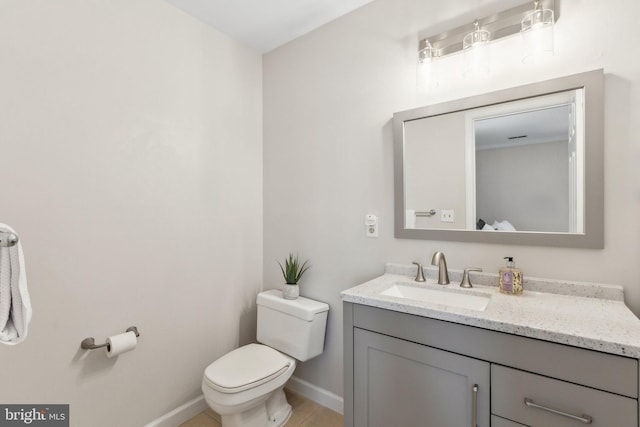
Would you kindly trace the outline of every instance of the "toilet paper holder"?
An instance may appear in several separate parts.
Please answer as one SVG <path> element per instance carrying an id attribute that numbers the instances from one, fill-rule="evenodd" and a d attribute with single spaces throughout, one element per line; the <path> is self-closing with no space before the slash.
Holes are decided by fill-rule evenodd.
<path id="1" fill-rule="evenodd" d="M 82 340 L 81 344 L 81 348 L 91 350 L 109 346 L 107 342 L 106 342 L 102 344 L 95 344 L 95 340 L 93 337 L 89 337 Z M 125 332 L 134 332 L 137 338 L 138 337 L 140 336 L 136 326 L 132 326 L 128 328 L 127 328 Z"/>
<path id="2" fill-rule="evenodd" d="M 2 229 L 0 229 L 0 247 L 10 247 L 14 246 L 18 243 L 19 239 L 19 238 L 15 233 Z"/>

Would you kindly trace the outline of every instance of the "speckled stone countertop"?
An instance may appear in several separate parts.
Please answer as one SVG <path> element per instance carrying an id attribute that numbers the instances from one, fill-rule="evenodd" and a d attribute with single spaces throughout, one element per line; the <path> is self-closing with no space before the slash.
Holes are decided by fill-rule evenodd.
<path id="1" fill-rule="evenodd" d="M 525 277 L 523 294 L 518 296 L 506 295 L 499 293 L 497 274 L 471 272 L 472 290 L 458 287 L 463 273 L 455 270 L 449 270 L 450 285 L 444 286 L 435 284 L 437 269 L 425 267 L 426 283 L 414 282 L 416 267 L 387 263 L 384 275 L 342 292 L 342 301 L 365 305 L 528 337 L 640 359 L 640 320 L 624 304 L 623 287 L 615 285 L 563 281 Z M 409 286 L 424 287 L 451 292 L 490 296 L 490 300 L 484 311 L 480 311 L 389 296 L 379 294 L 398 283 Z"/>

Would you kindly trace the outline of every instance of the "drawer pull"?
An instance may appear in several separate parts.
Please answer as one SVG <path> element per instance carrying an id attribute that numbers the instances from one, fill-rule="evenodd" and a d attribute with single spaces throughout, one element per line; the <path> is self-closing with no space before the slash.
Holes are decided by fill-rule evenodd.
<path id="1" fill-rule="evenodd" d="M 532 408 L 539 409 L 556 414 L 562 416 L 575 420 L 579 421 L 585 424 L 591 424 L 593 420 L 591 416 L 585 415 L 584 414 L 580 416 L 575 415 L 571 414 L 555 409 L 548 407 L 543 406 L 536 403 L 532 400 L 528 398 L 524 398 L 524 402 L 526 406 Z"/>
<path id="2" fill-rule="evenodd" d="M 479 386 L 475 383 L 472 389 L 472 427 L 477 427 L 477 402 L 478 392 Z"/>

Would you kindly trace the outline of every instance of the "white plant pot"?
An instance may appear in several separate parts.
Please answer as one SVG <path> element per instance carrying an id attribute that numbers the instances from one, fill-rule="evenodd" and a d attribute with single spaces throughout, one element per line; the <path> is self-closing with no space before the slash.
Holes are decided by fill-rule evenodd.
<path id="1" fill-rule="evenodd" d="M 285 299 L 294 300 L 298 298 L 299 296 L 299 285 L 295 284 L 284 284 L 283 293 L 283 295 Z"/>

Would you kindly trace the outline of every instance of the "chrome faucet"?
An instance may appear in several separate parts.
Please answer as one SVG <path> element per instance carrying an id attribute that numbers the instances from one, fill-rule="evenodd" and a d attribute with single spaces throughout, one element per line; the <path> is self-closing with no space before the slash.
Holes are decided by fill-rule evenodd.
<path id="1" fill-rule="evenodd" d="M 448 273 L 445 256 L 442 252 L 436 251 L 433 256 L 431 262 L 433 266 L 438 265 L 438 284 L 442 285 L 446 285 L 450 283 Z"/>

